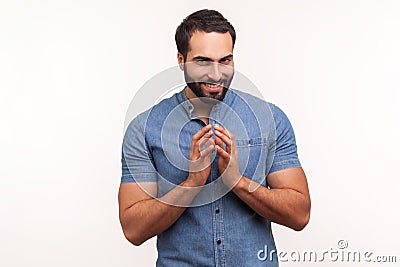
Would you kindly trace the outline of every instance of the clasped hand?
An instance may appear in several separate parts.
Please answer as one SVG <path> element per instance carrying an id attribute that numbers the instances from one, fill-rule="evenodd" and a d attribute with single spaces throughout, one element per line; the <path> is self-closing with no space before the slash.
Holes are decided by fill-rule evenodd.
<path id="1" fill-rule="evenodd" d="M 195 181 L 197 186 L 204 185 L 210 173 L 211 160 L 210 159 L 214 145 L 218 156 L 218 166 L 221 177 L 225 185 L 232 189 L 242 177 L 242 176 L 239 170 L 238 161 L 238 153 L 234 136 L 232 133 L 220 125 L 216 124 L 214 126 L 215 139 L 212 138 L 213 131 L 211 129 L 211 125 L 209 124 L 193 135 L 190 153 L 190 158 L 191 162 L 190 169 L 190 177 Z M 201 148 L 206 144 L 204 149 Z"/>

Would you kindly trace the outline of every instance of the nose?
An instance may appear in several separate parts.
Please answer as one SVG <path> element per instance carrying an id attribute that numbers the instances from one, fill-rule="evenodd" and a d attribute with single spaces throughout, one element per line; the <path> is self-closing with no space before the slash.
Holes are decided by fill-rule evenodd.
<path id="1" fill-rule="evenodd" d="M 208 75 L 209 78 L 216 82 L 220 81 L 222 77 L 222 73 L 220 69 L 220 64 L 216 63 L 212 63 L 209 70 Z"/>

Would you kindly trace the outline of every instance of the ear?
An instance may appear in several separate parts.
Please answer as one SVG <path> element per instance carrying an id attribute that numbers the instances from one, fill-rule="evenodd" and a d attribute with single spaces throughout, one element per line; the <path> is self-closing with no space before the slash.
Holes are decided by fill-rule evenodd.
<path id="1" fill-rule="evenodd" d="M 184 62 L 184 58 L 183 56 L 179 51 L 177 54 L 177 58 L 179 66 L 181 70 L 184 70 L 184 64 L 183 66 Z"/>

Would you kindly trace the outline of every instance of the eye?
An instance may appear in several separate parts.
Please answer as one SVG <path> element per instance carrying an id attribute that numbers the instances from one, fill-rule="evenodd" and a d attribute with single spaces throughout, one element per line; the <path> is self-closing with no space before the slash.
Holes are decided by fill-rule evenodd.
<path id="1" fill-rule="evenodd" d="M 230 58 L 227 58 L 223 59 L 219 62 L 222 64 L 228 64 L 232 61 L 231 60 Z"/>
<path id="2" fill-rule="evenodd" d="M 206 59 L 200 59 L 196 61 L 197 64 L 202 66 L 206 66 L 210 64 L 210 61 Z"/>

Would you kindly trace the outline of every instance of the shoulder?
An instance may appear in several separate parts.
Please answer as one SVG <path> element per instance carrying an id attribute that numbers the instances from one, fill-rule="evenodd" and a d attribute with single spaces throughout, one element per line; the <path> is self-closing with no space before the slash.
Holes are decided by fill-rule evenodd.
<path id="1" fill-rule="evenodd" d="M 148 109 L 142 112 L 135 116 L 130 122 L 125 132 L 135 129 L 140 129 L 144 132 L 144 129 L 148 123 L 155 124 L 163 123 L 165 119 L 171 111 L 171 110 L 175 108 L 179 103 L 176 96 L 178 94 L 174 94 L 174 95 L 168 98 L 162 100 Z"/>
<path id="2" fill-rule="evenodd" d="M 280 107 L 275 104 L 268 102 L 268 104 L 274 118 L 276 124 L 283 122 L 281 121 L 285 121 L 289 122 L 289 120 L 286 114 Z"/>

